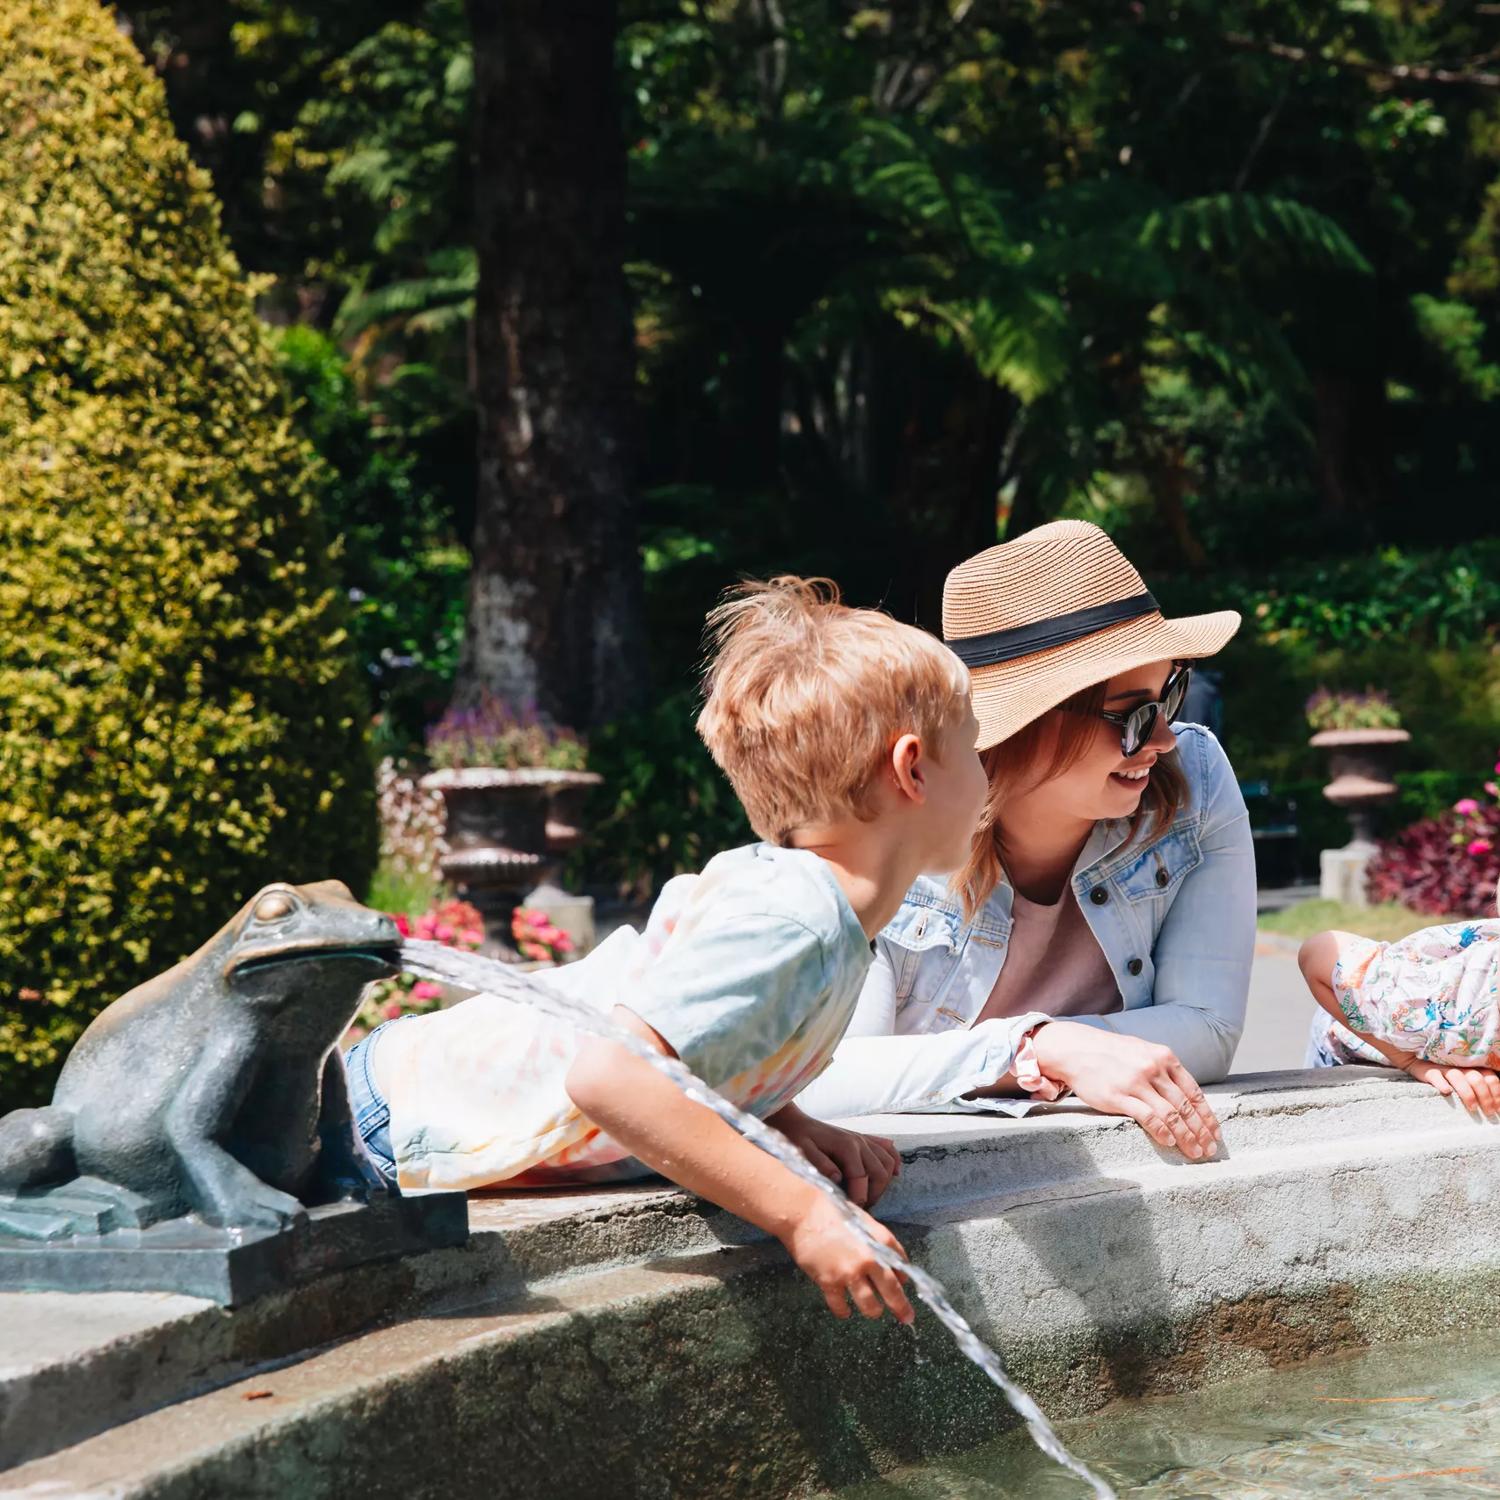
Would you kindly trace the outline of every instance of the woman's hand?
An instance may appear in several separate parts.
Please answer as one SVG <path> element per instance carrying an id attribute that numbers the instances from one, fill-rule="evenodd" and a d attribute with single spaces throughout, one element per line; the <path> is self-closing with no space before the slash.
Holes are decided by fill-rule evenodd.
<path id="1" fill-rule="evenodd" d="M 850 1229 L 832 1202 L 815 1188 L 806 1187 L 807 1198 L 789 1224 L 778 1236 L 799 1267 L 819 1286 L 833 1315 L 844 1319 L 850 1315 L 849 1300 L 867 1318 L 880 1318 L 887 1306 L 902 1324 L 914 1322 L 914 1312 L 895 1272 L 881 1262 Z M 856 1208 L 864 1226 L 877 1241 L 906 1259 L 906 1252 L 889 1230 Z"/>
<path id="2" fill-rule="evenodd" d="M 1400 1066 L 1413 1077 L 1430 1086 L 1445 1096 L 1456 1096 L 1469 1110 L 1486 1115 L 1500 1115 L 1500 1074 L 1489 1067 L 1444 1065 L 1414 1057 Z"/>
<path id="3" fill-rule="evenodd" d="M 1221 1137 L 1219 1124 L 1200 1087 L 1169 1048 L 1132 1037 L 1062 1020 L 1042 1024 L 1034 1034 L 1033 1043 L 1040 1071 L 1047 1077 L 1070 1088 L 1081 1101 L 1100 1112 L 1134 1118 L 1160 1147 L 1175 1147 L 1194 1160 L 1214 1155 Z"/>
<path id="4" fill-rule="evenodd" d="M 891 1140 L 841 1128 L 811 1117 L 794 1105 L 787 1105 L 766 1121 L 789 1139 L 818 1170 L 833 1181 L 841 1183 L 847 1196 L 857 1205 L 870 1208 L 878 1201 L 900 1169 L 900 1156 Z"/>

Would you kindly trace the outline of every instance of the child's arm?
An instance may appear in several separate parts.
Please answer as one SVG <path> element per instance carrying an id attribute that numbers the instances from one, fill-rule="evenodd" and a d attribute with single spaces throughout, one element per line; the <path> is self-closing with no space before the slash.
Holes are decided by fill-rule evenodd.
<path id="1" fill-rule="evenodd" d="M 709 1110 L 689 1100 L 670 1079 L 617 1044 L 598 1038 L 586 1038 L 567 1075 L 566 1090 L 578 1108 L 607 1134 L 652 1169 L 775 1236 L 822 1291 L 835 1316 L 848 1317 L 848 1297 L 867 1318 L 882 1316 L 882 1301 L 905 1324 L 915 1317 L 898 1279 L 853 1235 L 825 1195 L 802 1181 Z M 616 1007 L 611 1018 L 667 1055 L 675 1055 L 659 1034 L 627 1008 Z M 876 1239 L 904 1256 L 904 1250 L 890 1232 L 871 1218 L 865 1225 Z"/>
<path id="2" fill-rule="evenodd" d="M 1334 993 L 1332 978 L 1343 934 L 1329 930 L 1306 940 L 1299 952 L 1299 963 L 1308 986 L 1320 1006 L 1362 1041 L 1376 1049 L 1392 1065 L 1447 1096 L 1456 1095 L 1467 1108 L 1485 1114 L 1500 1114 L 1500 1074 L 1489 1068 L 1476 1065 L 1439 1064 L 1402 1049 L 1369 1032 L 1353 1026 Z"/>

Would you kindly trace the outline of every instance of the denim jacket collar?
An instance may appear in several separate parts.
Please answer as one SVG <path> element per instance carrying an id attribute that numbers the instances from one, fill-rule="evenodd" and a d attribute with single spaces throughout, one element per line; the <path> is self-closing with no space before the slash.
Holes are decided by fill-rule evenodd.
<path id="1" fill-rule="evenodd" d="M 964 925 L 980 940 L 1004 944 L 1011 930 L 1014 890 L 1004 875 L 969 924 L 965 922 L 961 900 L 953 895 L 944 879 L 930 876 L 921 876 L 908 892 L 899 911 L 881 934 L 905 948 L 919 948 L 947 938 L 950 943 Z M 1074 866 L 1070 881 L 1076 894 L 1082 895 L 1097 874 L 1109 874 L 1109 868 L 1099 868 L 1130 841 L 1129 820 L 1102 820 L 1096 824 Z"/>

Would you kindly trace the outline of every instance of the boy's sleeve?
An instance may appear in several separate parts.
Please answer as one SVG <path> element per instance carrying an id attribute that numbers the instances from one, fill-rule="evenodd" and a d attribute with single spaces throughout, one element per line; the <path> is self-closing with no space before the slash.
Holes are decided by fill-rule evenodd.
<path id="1" fill-rule="evenodd" d="M 775 1053 L 798 1031 L 828 989 L 824 949 L 816 933 L 785 915 L 728 912 L 670 944 L 620 1001 L 660 1034 L 689 1068 L 714 1088 Z"/>

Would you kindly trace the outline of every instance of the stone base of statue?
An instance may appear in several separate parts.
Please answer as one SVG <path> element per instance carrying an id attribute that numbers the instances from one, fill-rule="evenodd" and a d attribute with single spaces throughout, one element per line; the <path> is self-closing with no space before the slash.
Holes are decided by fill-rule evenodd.
<path id="1" fill-rule="evenodd" d="M 1353 907 L 1365 907 L 1370 905 L 1366 890 L 1368 865 L 1376 850 L 1375 843 L 1357 840 L 1342 848 L 1321 850 L 1320 855 L 1320 877 L 1319 894 L 1322 899 Z"/>
<path id="2" fill-rule="evenodd" d="M 158 1291 L 199 1297 L 233 1307 L 328 1273 L 412 1253 L 464 1244 L 468 1234 L 467 1198 L 464 1193 L 440 1193 L 406 1197 L 376 1193 L 368 1203 L 338 1202 L 311 1207 L 286 1229 L 218 1229 L 192 1217 L 152 1222 L 147 1200 L 136 1203 L 116 1186 L 81 1177 L 59 1189 L 0 1194 L 0 1291 Z"/>

